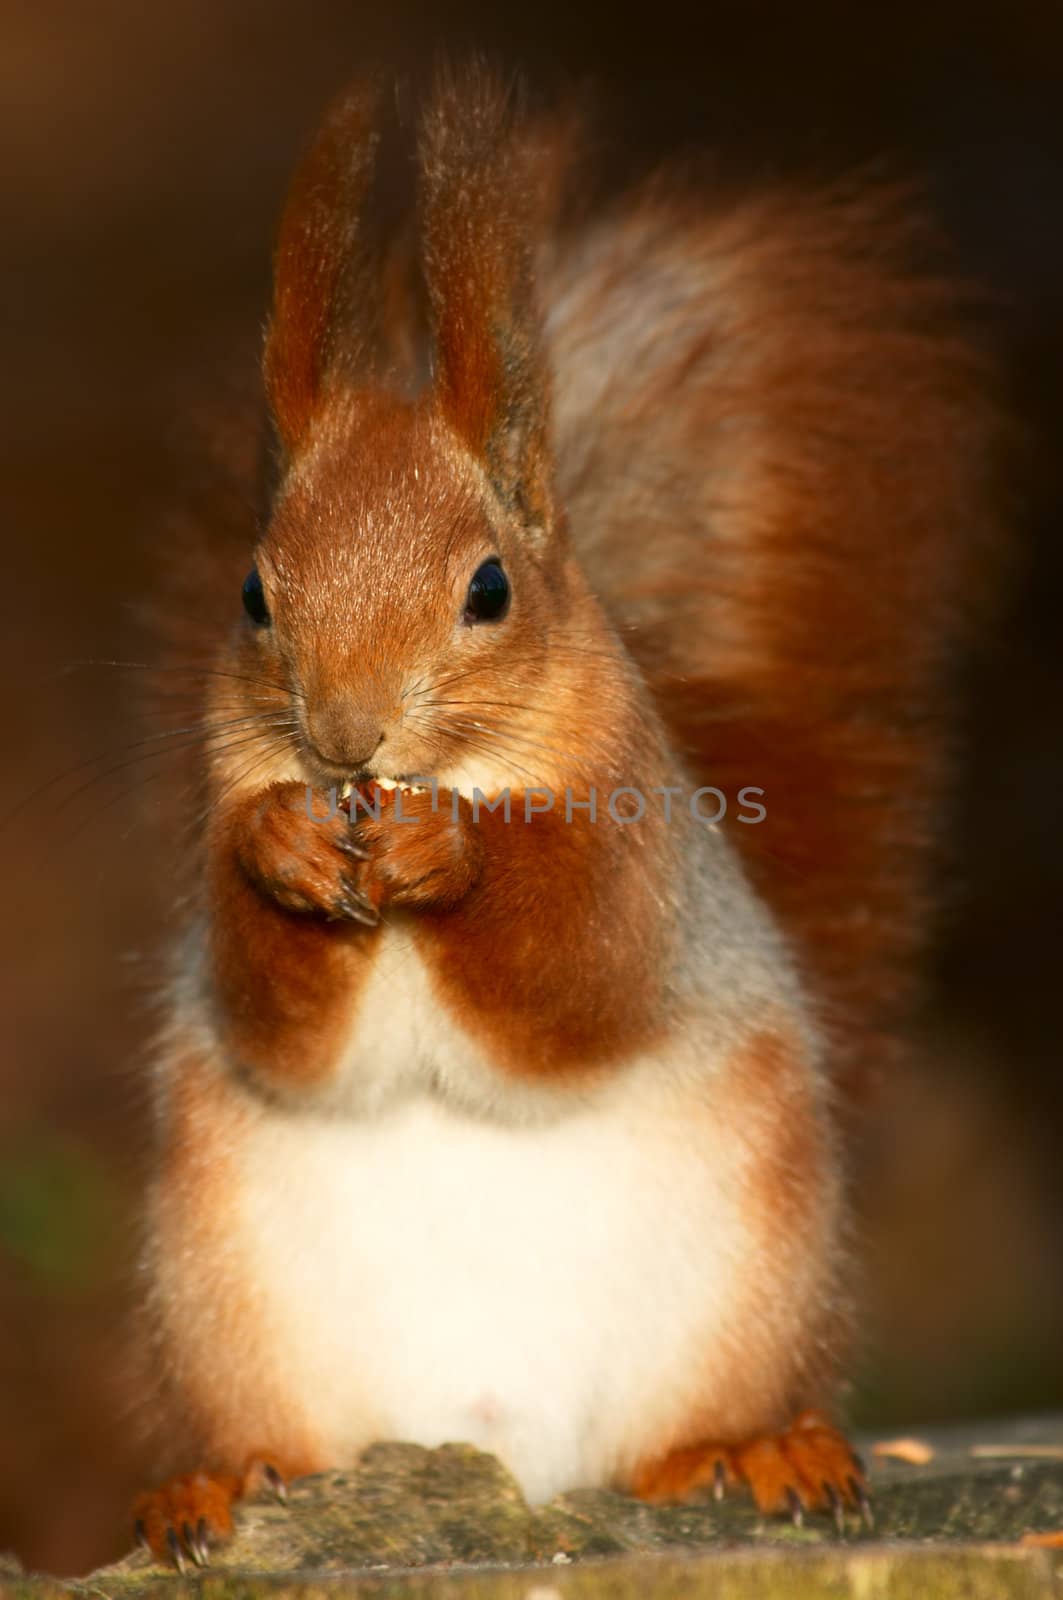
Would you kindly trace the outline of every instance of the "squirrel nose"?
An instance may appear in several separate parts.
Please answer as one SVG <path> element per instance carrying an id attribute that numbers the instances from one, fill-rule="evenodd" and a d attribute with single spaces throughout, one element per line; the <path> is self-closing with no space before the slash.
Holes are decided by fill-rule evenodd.
<path id="1" fill-rule="evenodd" d="M 316 707 L 309 712 L 307 720 L 309 734 L 318 753 L 326 762 L 353 773 L 366 766 L 384 739 L 379 716 L 341 701 L 332 701 Z"/>

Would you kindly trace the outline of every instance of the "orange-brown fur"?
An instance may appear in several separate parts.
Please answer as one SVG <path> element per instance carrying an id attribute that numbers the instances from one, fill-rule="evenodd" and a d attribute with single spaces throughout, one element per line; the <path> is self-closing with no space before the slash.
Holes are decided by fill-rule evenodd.
<path id="1" fill-rule="evenodd" d="M 348 1002 L 373 959 L 374 948 L 355 926 L 327 921 L 341 896 L 350 892 L 357 863 L 335 846 L 350 834 L 347 819 L 310 820 L 303 784 L 276 785 L 227 805 L 212 819 L 209 844 L 208 889 L 215 915 L 211 919 L 210 961 L 221 1034 L 236 1063 L 278 1086 L 304 1087 L 327 1078 L 341 1041 Z M 319 915 L 292 915 L 296 908 Z"/>
<path id="2" fill-rule="evenodd" d="M 287 448 L 294 449 L 302 441 L 321 398 L 322 384 L 330 364 L 364 357 L 361 341 L 355 339 L 353 321 L 339 326 L 338 307 L 352 298 L 364 281 L 364 246 L 359 237 L 359 223 L 378 139 L 376 126 L 381 96 L 377 84 L 365 83 L 350 92 L 333 109 L 295 180 L 281 224 L 275 260 L 275 312 L 272 336 L 266 351 L 265 380 L 274 419 Z"/>
<path id="3" fill-rule="evenodd" d="M 708 1467 L 705 1481 L 712 1481 L 712 1454 L 725 1451 L 728 1460 L 743 1441 L 781 1431 L 804 1407 L 829 1407 L 837 1385 L 838 1365 L 849 1346 L 851 1305 L 836 1273 L 822 1273 L 825 1234 L 821 1195 L 808 1184 L 808 1174 L 838 1168 L 838 1150 L 815 1114 L 798 1044 L 787 1038 L 781 1027 L 757 1033 L 746 1047 L 731 1090 L 707 1112 L 727 1129 L 730 1138 L 756 1152 L 756 1163 L 741 1200 L 751 1226 L 750 1261 L 790 1254 L 788 1303 L 780 1306 L 767 1276 L 751 1270 L 735 1325 L 726 1384 L 704 1406 L 692 1405 L 679 1435 L 661 1438 L 653 1462 L 640 1461 L 621 1481 L 646 1498 L 668 1497 L 663 1487 L 685 1471 Z"/>
<path id="4" fill-rule="evenodd" d="M 194 1277 L 193 1298 L 183 1289 L 188 1325 L 181 1328 L 181 1362 L 158 1375 L 161 1390 L 173 1393 L 175 1401 L 161 1452 L 167 1460 L 178 1460 L 191 1445 L 197 1463 L 221 1481 L 244 1471 L 246 1462 L 263 1458 L 290 1472 L 293 1462 L 302 1472 L 324 1464 L 311 1432 L 262 1378 L 269 1365 L 256 1355 L 271 1333 L 262 1323 L 253 1283 L 232 1281 L 225 1296 L 218 1297 L 207 1266 L 220 1242 L 223 1249 L 228 1227 L 226 1195 L 231 1192 L 233 1152 L 239 1140 L 241 1116 L 224 1092 L 210 1063 L 177 1045 L 173 1052 L 162 1112 L 164 1123 L 162 1186 L 171 1202 L 155 1219 L 153 1290 L 157 1323 L 167 1320 L 170 1268 L 184 1258 L 203 1262 L 203 1271 Z"/>
<path id="5" fill-rule="evenodd" d="M 571 1082 L 668 1043 L 681 964 L 712 962 L 682 919 L 692 828 L 503 818 L 404 796 L 417 821 L 310 822 L 300 811 L 301 773 L 321 791 L 350 775 L 380 728 L 399 775 L 424 759 L 441 775 L 486 757 L 516 785 L 577 791 L 682 782 L 764 790 L 764 823 L 725 822 L 754 890 L 786 935 L 838 1106 L 886 1061 L 928 919 L 928 867 L 947 771 L 951 676 L 996 527 L 992 475 L 998 428 L 982 359 L 962 329 L 954 286 L 922 261 L 928 249 L 901 196 L 820 191 L 731 196 L 659 180 L 586 217 L 564 183 L 566 160 L 585 181 L 567 132 L 521 124 L 504 92 L 477 73 L 439 84 L 420 132 L 419 260 L 370 226 L 380 92 L 358 86 L 335 107 L 297 177 L 282 223 L 264 370 L 281 453 L 280 482 L 256 548 L 272 625 L 211 638 L 211 715 L 259 714 L 262 734 L 209 754 L 201 897 L 220 1066 L 180 1044 L 194 1026 L 179 1005 L 167 1071 L 163 1187 L 174 1201 L 161 1248 L 187 1248 L 200 1228 L 225 1234 L 227 1152 L 239 1135 L 217 1080 L 236 1070 L 269 1096 L 311 1097 L 329 1085 L 374 959 L 376 930 L 356 905 L 408 926 L 441 1008 L 513 1080 Z M 864 1482 L 837 1433 L 804 1407 L 829 1405 L 849 1315 L 839 1250 L 825 1215 L 844 1185 L 840 1139 L 822 1115 L 807 1035 L 789 1018 L 749 1017 L 720 1101 L 702 1111 L 754 1152 L 745 1202 L 751 1257 L 727 1396 L 704 1397 L 692 1372 L 687 1417 L 634 1459 L 624 1479 L 646 1496 L 677 1495 L 724 1472 L 750 1482 L 762 1506 L 859 1499 Z M 225 1330 L 203 1305 L 165 1306 L 170 1356 L 217 1343 L 217 1387 L 193 1396 L 194 1442 L 231 1486 L 251 1450 L 322 1465 L 314 1439 L 259 1384 L 254 1284 L 238 1284 Z M 515 594 L 511 636 L 480 629 L 463 639 L 462 671 L 444 670 L 470 571 L 490 554 L 502 557 Z M 235 563 L 224 548 L 204 558 L 210 587 L 242 577 L 251 544 Z M 418 306 L 424 300 L 434 365 L 432 382 L 418 385 Z M 158 1551 L 185 1489 L 148 1508 Z M 779 1304 L 757 1270 L 765 1259 L 788 1274 L 793 1300 Z M 416 721 L 411 662 L 434 687 Z M 274 1422 L 247 1438 L 246 1411 Z"/>
<path id="6" fill-rule="evenodd" d="M 820 1233 L 805 1175 L 839 1160 L 807 1102 L 807 1079 L 795 1068 L 794 1047 L 778 1033 L 763 1033 L 747 1049 L 735 1102 L 716 1111 L 733 1122 L 735 1139 L 747 1139 L 763 1156 L 758 1181 L 749 1185 L 747 1204 L 754 1231 L 751 1254 L 791 1252 L 793 1294 L 806 1302 L 790 1308 L 806 1331 L 802 1338 L 786 1326 L 786 1314 L 752 1273 L 725 1407 L 716 1400 L 708 1414 L 693 1406 L 680 1437 L 660 1439 L 656 1455 L 638 1462 L 620 1483 L 639 1497 L 656 1502 L 682 1498 L 708 1485 L 718 1496 L 735 1484 L 747 1485 L 761 1511 L 772 1513 L 849 1507 L 866 1508 L 867 1482 L 862 1465 L 825 1413 L 836 1388 L 839 1364 L 850 1344 L 852 1306 L 836 1281 L 801 1286 L 808 1242 Z M 764 1383 L 765 1372 L 773 1374 L 773 1387 Z"/>
<path id="7" fill-rule="evenodd" d="M 721 1495 L 730 1483 L 744 1483 L 749 1487 L 760 1510 L 769 1513 L 847 1505 L 867 1506 L 867 1482 L 862 1464 L 842 1435 L 821 1414 L 809 1408 L 798 1415 L 792 1425 L 775 1434 L 762 1433 L 739 1445 L 719 1440 L 676 1449 L 659 1459 L 640 1464 L 630 1485 L 637 1496 L 652 1502 L 681 1499 L 706 1485 Z"/>
<path id="8" fill-rule="evenodd" d="M 268 1364 L 257 1353 L 265 1336 L 252 1285 L 232 1281 L 222 1299 L 205 1272 L 190 1294 L 187 1282 L 182 1286 L 182 1314 L 187 1320 L 178 1341 L 164 1333 L 171 1296 L 168 1280 L 169 1263 L 182 1259 L 209 1261 L 225 1245 L 232 1145 L 239 1135 L 230 1104 L 202 1059 L 176 1045 L 171 1059 L 164 1113 L 163 1168 L 158 1178 L 171 1203 L 153 1219 L 154 1280 L 151 1313 L 156 1333 L 156 1357 L 180 1349 L 180 1360 L 154 1373 L 159 1413 L 151 1419 L 159 1466 L 182 1469 L 194 1460 L 200 1470 L 179 1472 L 136 1498 L 131 1512 L 137 1536 L 161 1560 L 205 1559 L 211 1546 L 231 1534 L 233 1502 L 263 1492 L 263 1466 L 269 1471 L 268 1488 L 328 1465 L 306 1426 L 269 1387 Z"/>
<path id="9" fill-rule="evenodd" d="M 705 784 L 763 787 L 768 818 L 758 827 L 725 821 L 756 887 L 783 921 L 832 1035 L 834 1081 L 858 1101 L 888 1057 L 930 923 L 930 877 L 954 735 L 957 651 L 980 619 L 1000 551 L 1002 425 L 988 356 L 970 332 L 972 293 L 936 264 L 942 251 L 904 188 L 869 185 L 734 195 L 660 183 L 617 214 L 599 247 L 610 259 L 595 274 L 581 258 L 561 271 L 559 288 L 572 299 L 553 341 L 574 373 L 611 351 L 599 335 L 606 316 L 642 381 L 596 392 L 602 373 L 579 375 L 598 401 L 559 397 L 560 478 L 573 526 L 582 528 L 586 567 L 644 672 L 678 751 Z M 616 319 L 615 286 L 651 258 L 662 262 L 661 312 L 633 300 Z M 613 495 L 604 464 L 614 458 L 651 464 L 660 492 L 637 495 L 626 482 Z M 704 549 L 699 502 L 707 487 L 716 500 L 712 551 Z"/>
<path id="10" fill-rule="evenodd" d="M 474 1036 L 484 1036 L 499 1066 L 522 1075 L 553 1075 L 598 1067 L 649 1044 L 662 1031 L 660 975 L 664 951 L 639 937 L 638 919 L 644 912 L 652 867 L 628 845 L 621 829 L 574 812 L 571 824 L 552 812 L 506 822 L 501 812 L 483 813 L 476 831 L 481 835 L 484 864 L 479 880 L 461 902 L 448 909 L 434 909 L 419 920 L 413 934 L 432 971 L 441 1000 Z M 612 937 L 605 947 L 590 934 L 601 917 L 612 922 Z"/>

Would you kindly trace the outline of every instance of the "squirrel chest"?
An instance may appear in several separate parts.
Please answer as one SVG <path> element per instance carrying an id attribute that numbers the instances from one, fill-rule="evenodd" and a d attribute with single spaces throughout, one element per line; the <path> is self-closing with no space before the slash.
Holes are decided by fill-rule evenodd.
<path id="1" fill-rule="evenodd" d="M 202 1296 L 254 1297 L 255 1360 L 265 1364 L 261 1387 L 330 1460 L 345 1463 L 376 1438 L 470 1442 L 501 1455 L 531 1500 L 545 1499 L 574 1483 L 604 1481 L 634 1460 L 651 1415 L 658 1434 L 689 1409 L 688 1384 L 703 1391 L 715 1359 L 725 1388 L 730 1324 L 738 1318 L 758 1251 L 747 1218 L 751 1158 L 725 1061 L 670 1059 L 632 1062 L 577 1099 L 548 1090 L 540 1098 L 478 1103 L 477 1050 L 434 1008 L 415 949 L 398 932 L 390 934 L 352 1024 L 342 1100 L 312 1110 L 269 1105 L 234 1080 L 215 1081 L 223 1124 L 211 1168 L 229 1196 L 223 1249 L 171 1262 L 168 1272 L 202 1275 Z"/>

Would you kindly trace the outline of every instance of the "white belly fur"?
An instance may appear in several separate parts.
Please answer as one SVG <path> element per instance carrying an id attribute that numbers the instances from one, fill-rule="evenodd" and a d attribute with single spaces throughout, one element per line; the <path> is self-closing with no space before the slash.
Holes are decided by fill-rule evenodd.
<path id="1" fill-rule="evenodd" d="M 437 1089 L 477 1054 L 454 1033 L 444 1038 L 436 1008 L 431 1035 L 446 1059 L 432 1061 L 423 1030 L 427 998 L 419 963 L 408 947 L 364 997 L 348 1070 L 403 1084 L 401 1093 L 381 1104 L 340 1106 L 314 1113 L 262 1107 L 245 1127 L 238 1158 L 241 1204 L 229 1243 L 257 1288 L 292 1396 L 335 1463 L 346 1463 L 375 1438 L 398 1438 L 431 1446 L 462 1439 L 499 1454 L 534 1502 L 576 1485 L 604 1482 L 648 1448 L 648 1417 L 656 1433 L 683 1409 L 685 1386 L 696 1369 L 705 1383 L 716 1331 L 727 1323 L 747 1245 L 740 1213 L 745 1141 L 712 1114 L 722 1062 L 673 1060 L 631 1064 L 581 1108 L 538 1121 L 463 1108 Z"/>

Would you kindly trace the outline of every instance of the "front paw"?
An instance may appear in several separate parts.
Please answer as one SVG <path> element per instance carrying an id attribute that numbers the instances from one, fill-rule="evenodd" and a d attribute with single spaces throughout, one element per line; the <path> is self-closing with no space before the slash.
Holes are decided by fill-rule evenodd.
<path id="1" fill-rule="evenodd" d="M 327 918 L 375 926 L 379 921 L 379 911 L 364 893 L 360 870 L 366 861 L 366 851 L 353 835 L 348 815 L 327 796 L 309 791 L 305 785 L 295 782 L 275 785 L 243 802 L 233 820 L 236 854 L 246 873 L 264 895 L 291 912 L 324 914 Z"/>
<path id="2" fill-rule="evenodd" d="M 406 789 L 384 790 L 374 783 L 361 792 L 360 802 L 352 801 L 351 837 L 365 854 L 357 875 L 365 899 L 374 907 L 392 905 L 413 908 L 445 907 L 461 900 L 477 879 L 482 863 L 482 846 L 469 802 L 444 791 L 437 793 Z"/>

